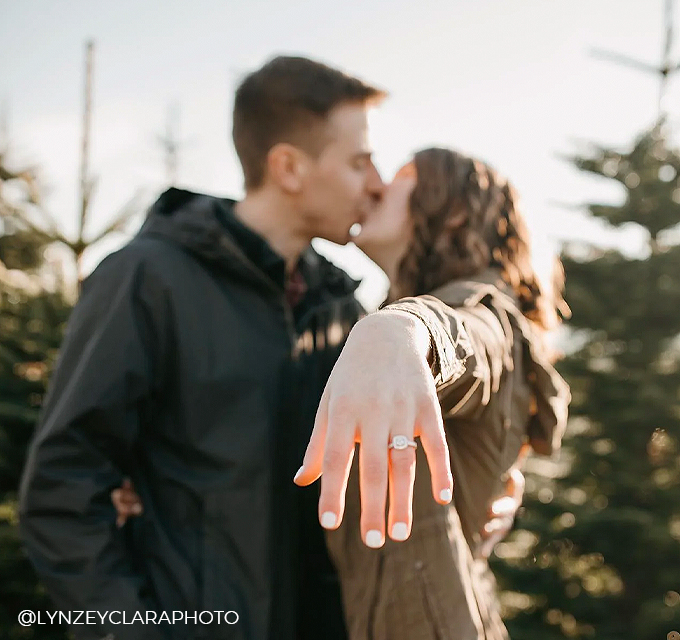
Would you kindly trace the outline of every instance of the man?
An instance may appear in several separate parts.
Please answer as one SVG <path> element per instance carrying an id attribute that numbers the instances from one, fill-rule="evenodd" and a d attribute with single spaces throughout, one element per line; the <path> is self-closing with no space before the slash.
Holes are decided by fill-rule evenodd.
<path id="1" fill-rule="evenodd" d="M 30 557 L 60 610 L 125 612 L 128 621 L 154 613 L 188 612 L 188 625 L 122 624 L 105 616 L 98 625 L 72 627 L 77 638 L 194 638 L 240 638 L 254 640 L 344 636 L 342 613 L 315 513 L 318 491 L 295 488 L 290 480 L 305 451 L 323 389 L 347 333 L 363 312 L 353 296 L 356 283 L 312 250 L 309 241 L 318 236 L 342 244 L 350 239 L 349 228 L 369 216 L 383 188 L 367 145 L 366 109 L 384 96 L 382 92 L 338 71 L 304 58 L 276 58 L 243 80 L 234 100 L 233 139 L 245 175 L 246 197 L 239 203 L 171 189 L 154 204 L 140 233 L 126 247 L 105 259 L 85 283 L 80 301 L 74 310 L 37 432 L 30 449 L 20 492 L 21 531 Z M 435 499 L 442 504 L 451 501 L 452 480 L 433 376 L 447 380 L 465 354 L 451 328 L 441 332 L 436 317 L 409 314 L 408 303 L 374 314 L 361 328 L 381 350 L 396 354 L 397 369 L 378 360 L 364 362 L 365 376 L 379 385 L 385 397 L 403 397 L 419 426 L 405 425 L 409 434 L 419 435 L 430 464 Z M 119 529 L 108 493 L 129 475 L 143 500 L 145 516 L 133 522 L 131 531 Z M 384 543 L 384 488 L 369 479 L 362 488 L 367 502 L 361 531 L 368 546 Z M 357 435 L 369 469 L 386 455 L 369 423 L 358 426 Z M 407 470 L 397 471 L 396 508 L 408 509 Z M 202 611 L 235 611 L 239 622 L 229 626 L 223 618 L 189 617 Z"/>

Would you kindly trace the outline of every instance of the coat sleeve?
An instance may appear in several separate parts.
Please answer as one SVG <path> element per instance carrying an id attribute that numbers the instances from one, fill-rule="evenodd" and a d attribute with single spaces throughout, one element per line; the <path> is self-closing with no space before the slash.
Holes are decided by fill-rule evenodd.
<path id="1" fill-rule="evenodd" d="M 151 399 L 158 350 L 154 347 L 161 329 L 158 319 L 159 291 L 149 284 L 142 261 L 127 248 L 107 258 L 85 283 L 82 295 L 72 314 L 40 420 L 30 447 L 21 483 L 19 502 L 20 531 L 28 554 L 50 596 L 61 611 L 126 611 L 131 619 L 136 612 L 156 609 L 143 575 L 135 568 L 122 531 L 116 527 L 110 492 L 133 467 L 134 450 L 140 431 L 140 417 Z M 117 638 L 156 638 L 159 632 L 154 625 L 107 624 L 72 627 L 77 638 L 100 638 L 111 632 Z"/>
<path id="2" fill-rule="evenodd" d="M 465 373 L 474 370 L 474 355 L 471 343 L 466 329 L 463 324 L 461 316 L 452 308 L 433 296 L 425 295 L 411 298 L 402 298 L 381 308 L 387 310 L 398 310 L 407 312 L 419 318 L 426 326 L 430 335 L 430 339 L 432 355 L 432 371 L 438 387 L 446 383 L 460 379 Z"/>
<path id="3" fill-rule="evenodd" d="M 525 318 L 508 297 L 500 293 L 494 287 L 480 286 L 469 290 L 462 299 L 456 287 L 442 288 L 438 297 L 427 295 L 401 299 L 387 307 L 410 312 L 421 318 L 430 332 L 434 357 L 433 371 L 443 414 L 447 417 L 476 418 L 489 402 L 492 394 L 500 392 L 503 373 L 515 370 L 518 350 L 522 353 L 522 375 L 526 375 L 535 404 L 529 417 L 528 436 L 535 451 L 548 456 L 559 448 L 566 427 L 568 406 L 570 399 L 569 387 L 553 367 Z"/>
<path id="4" fill-rule="evenodd" d="M 499 391 L 501 377 L 505 369 L 512 369 L 513 330 L 508 315 L 480 302 L 472 306 L 453 306 L 434 296 L 424 295 L 418 297 L 402 299 L 386 307 L 410 312 L 421 318 L 430 331 L 432 348 L 434 355 L 433 372 L 443 413 L 460 417 L 472 417 L 489 402 L 491 394 Z"/>

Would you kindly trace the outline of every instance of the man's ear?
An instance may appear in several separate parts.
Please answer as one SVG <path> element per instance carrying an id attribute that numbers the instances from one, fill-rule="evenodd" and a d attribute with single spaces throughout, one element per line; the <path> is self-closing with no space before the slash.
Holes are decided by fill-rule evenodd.
<path id="1" fill-rule="evenodd" d="M 267 170 L 270 179 L 284 191 L 293 194 L 299 193 L 302 188 L 303 182 L 308 169 L 307 157 L 302 150 L 295 146 L 288 143 L 278 143 L 271 148 L 267 156 Z"/>

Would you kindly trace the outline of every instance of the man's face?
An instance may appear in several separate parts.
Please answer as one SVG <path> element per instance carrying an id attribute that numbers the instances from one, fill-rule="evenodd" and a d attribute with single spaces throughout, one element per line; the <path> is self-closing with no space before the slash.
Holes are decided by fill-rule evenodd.
<path id="1" fill-rule="evenodd" d="M 339 244 L 344 244 L 351 240 L 349 230 L 356 223 L 362 223 L 374 210 L 382 194 L 383 183 L 371 159 L 371 151 L 368 142 L 367 108 L 361 104 L 348 103 L 337 106 L 329 113 L 326 131 L 327 144 L 316 159 L 308 160 L 301 197 L 301 206 L 310 235 L 323 238 Z"/>

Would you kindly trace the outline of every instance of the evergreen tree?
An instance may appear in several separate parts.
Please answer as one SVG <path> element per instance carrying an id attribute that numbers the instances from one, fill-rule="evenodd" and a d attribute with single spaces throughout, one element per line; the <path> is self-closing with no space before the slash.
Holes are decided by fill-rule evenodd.
<path id="1" fill-rule="evenodd" d="M 590 204 L 588 213 L 616 227 L 632 223 L 647 232 L 648 256 L 631 260 L 618 251 L 590 248 L 586 256 L 565 250 L 566 298 L 572 310 L 572 340 L 580 346 L 558 365 L 573 390 L 569 431 L 560 463 L 533 460 L 538 476 L 528 478 L 524 512 L 513 535 L 496 552 L 504 560 L 496 565 L 502 584 L 512 584 L 513 592 L 503 594 L 512 640 L 575 638 L 654 640 L 672 637 L 680 628 L 680 340 L 680 245 L 672 241 L 680 219 L 680 155 L 669 147 L 662 123 L 639 137 L 628 153 L 596 146 L 588 155 L 569 158 L 578 169 L 621 183 L 626 195 L 622 205 Z M 553 479 L 541 479 L 540 474 L 547 472 Z"/>
<path id="2" fill-rule="evenodd" d="M 17 489 L 28 443 L 32 434 L 71 306 L 59 286 L 55 291 L 46 290 L 39 274 L 44 268 L 42 255 L 49 239 L 47 235 L 20 225 L 20 216 L 30 204 L 30 180 L 27 173 L 12 173 L 0 165 L 0 186 L 12 180 L 29 189 L 29 197 L 24 201 L 9 200 L 0 189 L 0 207 L 2 230 L 0 234 L 0 394 L 0 638 L 42 638 L 48 640 L 62 640 L 66 637 L 64 629 L 58 625 L 23 627 L 18 623 L 18 613 L 25 609 L 48 611 L 54 608 L 39 584 L 34 571 L 20 544 L 17 525 Z"/>
<path id="3" fill-rule="evenodd" d="M 86 110 L 84 115 L 77 238 L 71 238 L 60 229 L 57 219 L 48 212 L 41 201 L 41 189 L 33 168 L 13 169 L 7 160 L 7 140 L 0 140 L 0 210 L 0 359 L 0 638 L 43 638 L 53 640 L 65 638 L 64 630 L 56 625 L 21 627 L 16 618 L 21 610 L 53 610 L 53 606 L 40 585 L 19 541 L 17 526 L 17 490 L 29 440 L 33 432 L 47 384 L 72 306 L 61 274 L 44 262 L 45 248 L 56 243 L 71 252 L 79 283 L 83 279 L 82 256 L 87 249 L 112 234 L 124 232 L 141 211 L 142 192 L 138 191 L 115 215 L 105 227 L 93 235 L 85 233 L 90 216 L 95 181 L 90 175 L 88 161 L 91 81 L 92 43 L 87 44 Z M 57 286 L 46 287 L 46 276 Z"/>
<path id="4" fill-rule="evenodd" d="M 70 308 L 61 293 L 12 286 L 6 279 L 0 285 L 0 333 L 2 337 L 0 348 L 0 612 L 0 638 L 64 638 L 64 632 L 56 624 L 23 628 L 17 622 L 18 613 L 25 609 L 46 611 L 54 608 L 37 581 L 35 574 L 20 544 L 17 527 L 17 488 L 29 440 L 33 432 L 49 375 L 54 363 Z"/>

